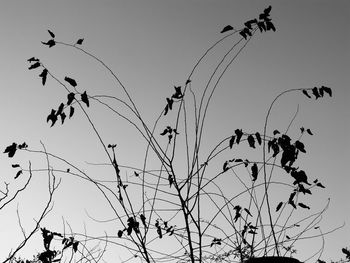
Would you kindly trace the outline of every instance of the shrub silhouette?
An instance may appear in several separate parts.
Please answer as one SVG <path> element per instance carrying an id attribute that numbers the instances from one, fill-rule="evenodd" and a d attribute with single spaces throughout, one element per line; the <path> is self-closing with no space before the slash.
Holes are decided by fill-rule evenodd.
<path id="1" fill-rule="evenodd" d="M 182 85 L 176 85 L 163 101 L 162 109 L 151 127 L 146 123 L 128 90 L 118 77 L 101 59 L 84 49 L 84 39 L 80 38 L 72 44 L 56 40 L 56 34 L 49 30 L 50 39 L 41 43 L 53 49 L 60 45 L 67 46 L 92 58 L 110 73 L 126 96 L 126 99 L 104 95 L 94 95 L 91 91 L 81 90 L 75 78 L 67 75 L 62 81 L 36 57 L 28 58 L 29 70 L 40 71 L 41 85 L 46 85 L 49 77 L 65 89 L 67 97 L 65 101 L 57 101 L 58 107 L 48 110 L 47 123 L 52 127 L 65 124 L 79 110 L 86 116 L 91 129 L 104 151 L 114 178 L 113 186 L 98 181 L 65 158 L 46 151 L 20 147 L 15 142 L 4 150 L 12 158 L 17 150 L 40 153 L 49 160 L 61 161 L 67 168 L 66 174 L 76 175 L 93 184 L 103 196 L 117 219 L 117 237 L 106 236 L 106 244 L 117 244 L 126 249 L 138 260 L 149 262 L 203 262 L 244 261 L 255 262 L 254 257 L 267 256 L 291 256 L 295 254 L 294 244 L 310 231 L 317 228 L 322 216 L 328 207 L 328 202 L 321 211 L 309 213 L 312 207 L 308 201 L 313 191 L 325 189 L 324 183 L 309 177 L 306 170 L 297 165 L 297 160 L 307 153 L 307 136 L 313 136 L 313 132 L 307 127 L 300 127 L 299 138 L 292 138 L 288 133 L 298 112 L 294 116 L 285 131 L 274 130 L 270 135 L 269 118 L 276 101 L 282 96 L 295 93 L 308 97 L 311 101 L 332 97 L 332 89 L 326 86 L 287 90 L 277 95 L 268 108 L 263 130 L 247 131 L 240 127 L 231 132 L 230 136 L 218 138 L 218 142 L 207 154 L 202 150 L 205 143 L 203 133 L 209 106 L 222 78 L 240 53 L 256 34 L 276 31 L 270 15 L 272 9 L 270 5 L 256 18 L 250 19 L 238 30 L 228 24 L 220 31 L 223 36 L 202 55 Z M 95 105 L 100 105 L 123 119 L 137 130 L 147 144 L 143 163 L 138 167 L 132 167 L 119 163 L 116 153 L 118 142 L 104 142 L 87 108 L 94 110 Z M 45 250 L 36 258 L 42 262 L 57 262 L 63 260 L 63 255 L 69 247 L 74 255 L 76 262 L 101 260 L 101 253 L 96 257 L 87 249 L 83 249 L 79 246 L 92 240 L 82 233 L 82 239 L 72 238 L 42 228 Z M 196 85 L 195 74 L 204 62 L 204 58 L 221 43 L 237 37 L 237 40 L 219 61 L 202 91 L 195 93 L 192 87 Z M 241 145 L 262 153 L 262 159 L 239 157 L 232 158 L 232 152 Z M 242 189 L 234 193 L 222 184 L 221 178 L 229 175 Z M 272 188 L 276 185 L 288 188 L 283 200 L 274 200 Z M 53 237 L 59 238 L 64 246 L 60 251 L 50 250 L 50 243 Z M 299 210 L 303 210 L 304 218 L 293 220 L 293 216 Z M 186 161 L 180 170 L 177 164 L 184 156 Z M 121 104 L 118 108 L 107 102 L 111 99 Z M 169 246 L 169 250 L 159 250 L 165 241 Z M 288 176 L 274 178 L 276 171 Z M 124 172 L 134 175 L 126 180 Z M 321 231 L 317 237 L 321 238 L 326 234 Z M 126 109 L 132 116 L 122 113 Z M 322 255 L 322 248 L 317 254 Z M 189 116 L 194 120 L 191 124 Z"/>

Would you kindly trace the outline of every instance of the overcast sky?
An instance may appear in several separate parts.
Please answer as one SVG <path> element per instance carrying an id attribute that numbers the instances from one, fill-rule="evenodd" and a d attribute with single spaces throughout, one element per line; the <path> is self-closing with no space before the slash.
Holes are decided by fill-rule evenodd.
<path id="1" fill-rule="evenodd" d="M 48 48 L 40 43 L 50 39 L 47 29 L 55 33 L 57 40 L 74 44 L 79 38 L 84 38 L 83 47 L 103 60 L 120 78 L 132 95 L 146 121 L 151 124 L 165 105 L 165 98 L 172 94 L 174 85 L 183 85 L 193 66 L 206 49 L 221 37 L 220 30 L 228 24 L 240 29 L 244 22 L 258 15 L 267 5 L 272 5 L 271 17 L 278 31 L 255 35 L 222 80 L 209 108 L 204 144 L 210 149 L 218 139 L 231 135 L 237 127 L 249 131 L 262 130 L 267 109 L 274 97 L 283 91 L 293 88 L 307 88 L 324 85 L 333 88 L 334 97 L 315 101 L 299 94 L 283 97 L 276 105 L 271 115 L 270 132 L 274 129 L 285 130 L 299 103 L 299 113 L 290 131 L 293 136 L 297 135 L 301 126 L 309 128 L 316 134 L 305 138 L 307 153 L 303 160 L 304 167 L 313 178 L 319 178 L 327 188 L 310 199 L 318 210 L 331 198 L 330 208 L 324 216 L 322 226 L 324 232 L 346 223 L 345 227 L 325 237 L 326 246 L 322 259 L 327 260 L 340 258 L 342 246 L 350 246 L 350 214 L 347 203 L 350 183 L 348 165 L 350 158 L 349 145 L 350 121 L 349 95 L 350 51 L 348 21 L 350 14 L 350 2 L 346 0 L 270 1 L 202 0 L 136 0 L 94 1 L 90 0 L 30 1 L 1 1 L 0 8 L 1 91 L 0 116 L 2 123 L 0 145 L 3 149 L 13 142 L 25 141 L 33 148 L 40 149 L 42 140 L 48 150 L 75 162 L 85 169 L 95 169 L 85 163 L 107 163 L 107 158 L 81 112 L 77 112 L 75 116 L 64 125 L 57 125 L 52 128 L 45 121 L 50 111 L 66 99 L 66 93 L 52 78 L 48 78 L 46 85 L 42 86 L 38 71 L 29 71 L 27 59 L 33 56 L 38 57 L 59 79 L 69 76 L 77 80 L 79 90 L 92 95 L 103 94 L 121 96 L 121 91 L 108 73 L 91 59 L 76 51 L 63 46 Z M 90 227 L 95 224 L 85 215 L 85 209 L 96 216 L 103 215 L 106 205 L 101 205 L 102 200 L 92 186 L 80 187 L 79 179 L 63 178 L 62 186 L 57 194 L 54 210 L 47 220 L 47 226 L 53 225 L 59 231 L 62 227 L 62 216 L 78 231 L 82 231 L 84 222 Z M 17 203 L 22 214 L 24 223 L 29 229 L 33 224 L 34 212 L 45 196 L 44 174 L 36 177 L 27 192 L 12 206 L 0 212 L 0 259 L 4 258 L 11 247 L 15 246 L 20 234 L 16 214 Z M 141 166 L 143 152 L 134 150 L 140 145 L 140 137 L 125 123 L 104 112 L 102 108 L 92 103 L 89 109 L 106 143 L 117 143 L 120 163 Z M 27 165 L 29 158 L 37 168 L 43 164 L 43 159 L 23 154 L 10 162 L 4 153 L 0 158 L 2 181 L 13 181 L 14 172 L 9 165 L 16 161 Z M 230 45 L 229 41 L 209 57 L 202 72 L 192 79 L 193 89 L 198 92 L 203 88 L 202 83 L 208 79 L 207 73 Z M 27 255 L 41 251 L 40 234 L 36 244 L 26 251 Z M 303 260 L 310 256 L 311 251 L 298 250 L 297 257 Z M 319 239 L 311 246 L 315 252 L 321 243 Z"/>

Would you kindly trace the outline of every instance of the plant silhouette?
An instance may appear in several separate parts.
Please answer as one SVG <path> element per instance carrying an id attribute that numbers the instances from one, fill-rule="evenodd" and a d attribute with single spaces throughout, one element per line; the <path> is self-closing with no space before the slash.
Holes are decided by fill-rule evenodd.
<path id="1" fill-rule="evenodd" d="M 276 101 L 282 96 L 295 93 L 305 96 L 311 101 L 332 97 L 332 89 L 325 86 L 303 89 L 297 88 L 284 91 L 276 96 L 269 107 L 262 130 L 247 131 L 239 126 L 226 137 L 218 138 L 218 142 L 208 153 L 202 149 L 205 141 L 203 134 L 209 106 L 224 74 L 248 43 L 257 34 L 277 31 L 270 16 L 273 7 L 269 6 L 256 18 L 247 20 L 238 31 L 228 24 L 219 32 L 225 35 L 203 53 L 182 85 L 176 85 L 166 98 L 161 99 L 162 107 L 152 126 L 147 125 L 127 88 L 118 77 L 101 59 L 84 49 L 84 38 L 80 38 L 72 44 L 56 40 L 55 34 L 48 30 L 51 39 L 41 43 L 50 48 L 61 45 L 67 46 L 92 58 L 110 73 L 125 96 L 125 100 L 115 96 L 96 95 L 89 91 L 82 90 L 74 78 L 66 76 L 62 81 L 34 56 L 29 59 L 29 70 L 41 70 L 40 77 L 44 86 L 48 77 L 64 88 L 67 100 L 57 102 L 59 106 L 52 108 L 46 120 L 50 127 L 59 128 L 58 119 L 64 126 L 67 115 L 71 118 L 76 109 L 82 112 L 104 152 L 112 178 L 110 185 L 97 180 L 65 158 L 46 151 L 45 147 L 41 150 L 31 149 L 25 144 L 12 143 L 4 151 L 11 159 L 19 149 L 29 154 L 40 153 L 50 163 L 61 162 L 66 168 L 41 168 L 48 171 L 65 171 L 65 175 L 74 175 L 95 186 L 116 218 L 116 235 L 107 235 L 103 240 L 106 245 L 116 245 L 127 250 L 132 256 L 124 261 L 163 262 L 274 262 L 277 257 L 288 256 L 283 262 L 301 262 L 290 257 L 296 253 L 293 245 L 315 228 L 319 229 L 318 224 L 328 207 L 328 202 L 321 211 L 307 214 L 313 207 L 304 199 L 312 197 L 312 191 L 326 188 L 318 179 L 311 180 L 304 169 L 297 165 L 297 160 L 308 153 L 305 136 L 314 135 L 309 128 L 300 127 L 300 136 L 294 139 L 288 132 L 293 120 L 289 124 L 288 129 L 284 132 L 274 129 L 272 133 L 268 132 L 270 115 Z M 102 106 L 134 127 L 146 143 L 144 162 L 138 167 L 120 164 L 116 154 L 118 150 L 116 143 L 104 141 L 87 109 L 94 110 L 96 105 Z M 89 244 L 101 238 L 92 238 L 86 234 L 79 232 L 80 239 L 40 227 L 45 250 L 35 258 L 44 263 L 63 262 L 65 253 L 71 253 L 70 262 L 102 261 L 103 253 L 94 256 L 94 246 Z M 209 52 L 229 39 L 236 41 L 219 61 L 201 93 L 196 93 L 192 87 L 196 85 L 195 72 L 199 71 Z M 231 157 L 238 147 L 247 147 L 262 153 L 262 158 Z M 284 201 L 274 199 L 273 186 L 285 186 L 287 190 Z M 236 192 L 221 182 L 222 178 L 228 178 L 242 188 Z M 15 178 L 30 170 L 23 169 L 17 164 L 12 167 L 18 170 Z M 120 108 L 108 103 L 107 97 L 121 103 Z M 55 249 L 51 246 L 55 239 L 61 242 L 61 249 Z M 300 211 L 306 216 L 302 219 L 293 219 L 293 215 Z M 170 250 L 160 251 L 163 244 L 167 244 Z M 180 161 L 183 165 L 182 170 L 176 166 Z M 322 238 L 326 233 L 321 232 L 316 237 Z M 49 187 L 52 191 L 57 188 L 55 184 Z M 184 152 L 177 153 L 182 150 L 181 143 L 185 145 Z M 125 108 L 132 116 L 124 113 Z M 16 251 L 7 261 L 14 258 Z M 285 175 L 280 178 L 275 173 Z M 134 175 L 127 178 L 124 174 Z M 217 70 L 224 67 L 222 73 Z M 187 121 L 192 117 L 193 123 Z M 344 254 L 349 257 L 348 250 Z"/>

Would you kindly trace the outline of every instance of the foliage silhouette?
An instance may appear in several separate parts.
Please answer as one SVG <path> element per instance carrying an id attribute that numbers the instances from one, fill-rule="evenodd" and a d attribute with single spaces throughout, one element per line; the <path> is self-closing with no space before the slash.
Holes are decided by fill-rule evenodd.
<path id="1" fill-rule="evenodd" d="M 230 25 L 228 25 L 226 26 L 222 29 L 220 33 L 224 33 L 235 29 Z"/>
<path id="2" fill-rule="evenodd" d="M 16 254 L 23 248 L 39 229 L 40 225 L 43 220 L 52 209 L 53 196 L 55 192 L 59 186 L 60 180 L 57 183 L 55 175 L 49 173 L 48 177 L 49 177 L 47 188 L 48 188 L 48 199 L 42 202 L 45 204 L 43 209 L 41 211 L 37 216 L 34 226 L 29 231 L 25 231 L 22 225 L 20 215 L 17 207 L 18 224 L 22 234 L 23 235 L 22 240 L 19 244 L 10 251 L 5 259 L 1 259 L 3 263 L 16 261 Z M 24 172 L 28 174 L 28 176 L 25 180 L 25 184 L 21 187 L 17 189 L 12 192 L 9 188 L 9 184 L 5 183 L 6 188 L 4 192 L 1 189 L 0 206 L 0 211 L 11 203 L 15 201 L 19 194 L 27 189 L 32 179 L 33 174 L 32 173 L 31 162 L 29 162 L 29 168 L 25 169 L 18 164 L 12 164 L 12 168 L 17 170 L 14 180 L 17 180 L 20 175 L 25 176 Z M 8 153 L 9 158 L 13 158 L 17 150 L 25 150 L 29 146 L 25 143 L 20 144 L 14 143 L 5 149 L 5 153 Z"/>
<path id="3" fill-rule="evenodd" d="M 324 86 L 305 89 L 289 89 L 276 96 L 267 112 L 263 131 L 248 132 L 237 127 L 231 135 L 221 139 L 207 154 L 203 153 L 204 138 L 203 133 L 209 105 L 221 79 L 241 52 L 257 32 L 277 31 L 269 15 L 273 7 L 269 6 L 258 17 L 246 21 L 243 28 L 236 30 L 229 24 L 219 32 L 225 35 L 211 46 L 196 63 L 183 86 L 175 85 L 173 94 L 165 98 L 166 104 L 152 126 L 146 124 L 128 90 L 113 71 L 100 59 L 83 48 L 83 37 L 73 44 L 57 41 L 53 32 L 48 30 L 51 39 L 41 43 L 50 47 L 63 45 L 72 48 L 92 58 L 110 73 L 126 96 L 126 100 L 111 96 L 93 95 L 86 90 L 82 92 L 76 80 L 69 77 L 64 77 L 65 84 L 38 59 L 34 57 L 28 59 L 30 70 L 41 68 L 42 86 L 49 76 L 64 88 L 67 94 L 67 101 L 62 103 L 47 116 L 47 122 L 51 121 L 52 128 L 60 117 L 63 126 L 66 117 L 65 110 L 69 108 L 69 119 L 74 115 L 74 104 L 85 116 L 104 152 L 114 177 L 113 187 L 96 180 L 64 158 L 49 152 L 19 147 L 14 143 L 4 150 L 12 158 L 17 150 L 40 153 L 49 160 L 61 161 L 68 168 L 66 174 L 76 175 L 95 186 L 100 192 L 117 219 L 117 236 L 105 236 L 106 245 L 116 244 L 129 251 L 132 256 L 124 261 L 135 259 L 147 262 L 200 262 L 255 261 L 254 257 L 267 256 L 291 256 L 295 254 L 294 244 L 299 240 L 307 238 L 306 234 L 317 228 L 322 216 L 328 207 L 328 202 L 323 210 L 310 214 L 304 214 L 312 208 L 302 200 L 313 194 L 311 190 L 325 188 L 316 178 L 312 184 L 306 172 L 296 165 L 298 158 L 307 152 L 307 148 L 301 140 L 305 134 L 305 127 L 300 128 L 300 138 L 293 139 L 287 134 L 294 117 L 284 133 L 276 129 L 268 133 L 268 122 L 272 108 L 280 97 L 288 93 L 297 92 L 315 100 L 323 98 L 326 92 L 331 98 L 333 90 Z M 94 108 L 95 104 L 101 105 L 133 126 L 147 143 L 144 160 L 140 167 L 132 167 L 119 163 L 116 157 L 117 143 L 105 143 L 86 107 Z M 69 248 L 73 250 L 76 262 L 93 260 L 78 250 L 82 242 L 59 233 L 41 228 L 45 250 L 36 258 L 43 263 L 61 261 L 63 253 Z M 231 38 L 239 38 L 220 60 L 200 94 L 194 92 L 195 76 L 206 56 L 221 43 Z M 262 152 L 262 159 L 232 158 L 232 153 L 239 144 Z M 287 192 L 286 201 L 274 200 L 272 186 L 286 186 Z M 243 188 L 233 194 L 232 189 L 227 190 L 220 180 L 229 176 Z M 63 248 L 59 251 L 49 249 L 54 237 L 62 240 Z M 186 174 L 174 164 L 184 156 L 186 160 L 184 167 Z M 291 220 L 300 207 L 303 211 L 304 218 Z M 151 163 L 151 153 L 157 158 L 156 169 L 150 169 Z M 120 108 L 108 104 L 107 98 L 120 102 Z M 272 179 L 276 170 L 287 177 Z M 166 241 L 171 250 L 161 251 L 161 246 Z M 186 145 L 183 154 L 179 157 L 181 141 Z M 323 251 L 322 247 L 314 256 L 320 260 Z M 127 181 L 123 172 L 135 175 Z M 322 239 L 326 233 L 321 231 L 315 236 Z M 194 120 L 192 124 L 187 121 L 190 114 Z M 308 127 L 306 135 L 314 135 Z M 163 120 L 170 124 L 160 127 Z M 88 242 L 87 234 L 80 234 Z M 132 116 L 127 115 L 121 110 L 127 110 Z M 94 261 L 101 260 L 103 252 Z M 187 110 L 191 104 L 193 111 Z M 53 168 L 54 172 L 63 169 Z"/>

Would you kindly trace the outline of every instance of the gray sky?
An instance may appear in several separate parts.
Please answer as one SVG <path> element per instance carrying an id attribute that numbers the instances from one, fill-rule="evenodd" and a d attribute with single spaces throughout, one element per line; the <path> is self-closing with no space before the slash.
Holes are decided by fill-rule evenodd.
<path id="1" fill-rule="evenodd" d="M 132 95 L 146 121 L 152 123 L 164 106 L 165 98 L 171 94 L 174 85 L 183 85 L 195 62 L 211 44 L 221 37 L 220 30 L 229 24 L 239 29 L 245 21 L 256 16 L 268 5 L 272 5 L 271 15 L 277 31 L 256 35 L 222 79 L 210 105 L 205 134 L 205 147 L 211 148 L 218 139 L 231 135 L 237 127 L 249 131 L 262 130 L 268 106 L 277 94 L 290 88 L 307 88 L 324 85 L 333 88 L 334 97 L 315 101 L 298 94 L 284 97 L 277 103 L 271 116 L 270 131 L 275 129 L 285 130 L 298 105 L 301 109 L 289 133 L 296 136 L 301 126 L 310 128 L 316 135 L 307 137 L 307 154 L 301 162 L 312 178 L 318 177 L 327 188 L 322 192 L 318 191 L 309 201 L 315 203 L 314 207 L 320 208 L 331 198 L 330 206 L 322 222 L 324 232 L 347 222 L 344 228 L 327 236 L 323 260 L 339 259 L 341 246 L 350 246 L 349 211 L 345 202 L 349 199 L 348 189 L 350 183 L 347 165 L 350 159 L 348 138 L 350 122 L 349 95 L 349 30 L 347 26 L 350 13 L 350 1 L 267 1 L 191 0 L 163 1 L 159 0 L 87 1 L 21 1 L 1 1 L 0 8 L 0 26 L 2 58 L 0 62 L 1 82 L 1 104 L 0 117 L 3 123 L 0 144 L 4 148 L 13 142 L 26 141 L 32 148 L 40 149 L 40 139 L 49 150 L 66 157 L 90 171 L 96 169 L 84 162 L 105 163 L 107 159 L 80 111 L 62 126 L 49 127 L 45 120 L 51 108 L 56 108 L 66 97 L 66 92 L 49 77 L 46 86 L 42 87 L 38 71 L 28 71 L 27 59 L 36 55 L 59 79 L 69 75 L 78 81 L 78 88 L 91 94 L 105 94 L 118 96 L 122 94 L 108 74 L 92 60 L 69 48 L 58 46 L 49 49 L 39 42 L 49 40 L 47 29 L 53 30 L 58 40 L 73 43 L 79 38 L 84 38 L 83 47 L 103 60 L 120 78 Z M 55 209 L 46 221 L 58 228 L 62 227 L 62 216 L 71 223 L 72 227 L 81 231 L 83 222 L 91 227 L 95 224 L 86 216 L 85 209 L 96 216 L 109 215 L 93 187 L 88 186 L 80 187 L 80 181 L 72 178 L 63 178 L 63 184 L 56 198 Z M 109 142 L 118 144 L 119 163 L 140 166 L 144 151 L 134 151 L 142 144 L 136 132 L 120 120 L 111 121 L 112 117 L 99 106 L 92 104 L 90 111 L 103 137 Z M 32 225 L 35 210 L 45 194 L 44 175 L 37 176 L 28 192 L 18 202 L 27 228 Z M 228 41 L 216 53 L 209 57 L 201 72 L 193 77 L 193 90 L 199 92 L 217 60 L 232 43 Z M 0 231 L 2 237 L 20 233 L 18 228 L 15 205 L 0 213 L 1 222 Z M 1 155 L 0 163 L 4 180 L 12 180 L 14 171 L 8 167 L 14 162 Z M 0 246 L 8 248 L 0 251 L 1 260 L 16 243 L 15 239 L 0 238 Z M 22 154 L 16 161 L 26 163 L 29 158 L 37 168 L 42 165 L 44 159 Z M 297 258 L 306 259 L 311 252 L 300 249 Z M 318 240 L 313 245 L 314 251 L 322 245 Z M 35 245 L 25 252 L 33 254 Z M 74 204 L 67 206 L 67 200 L 75 200 Z"/>

